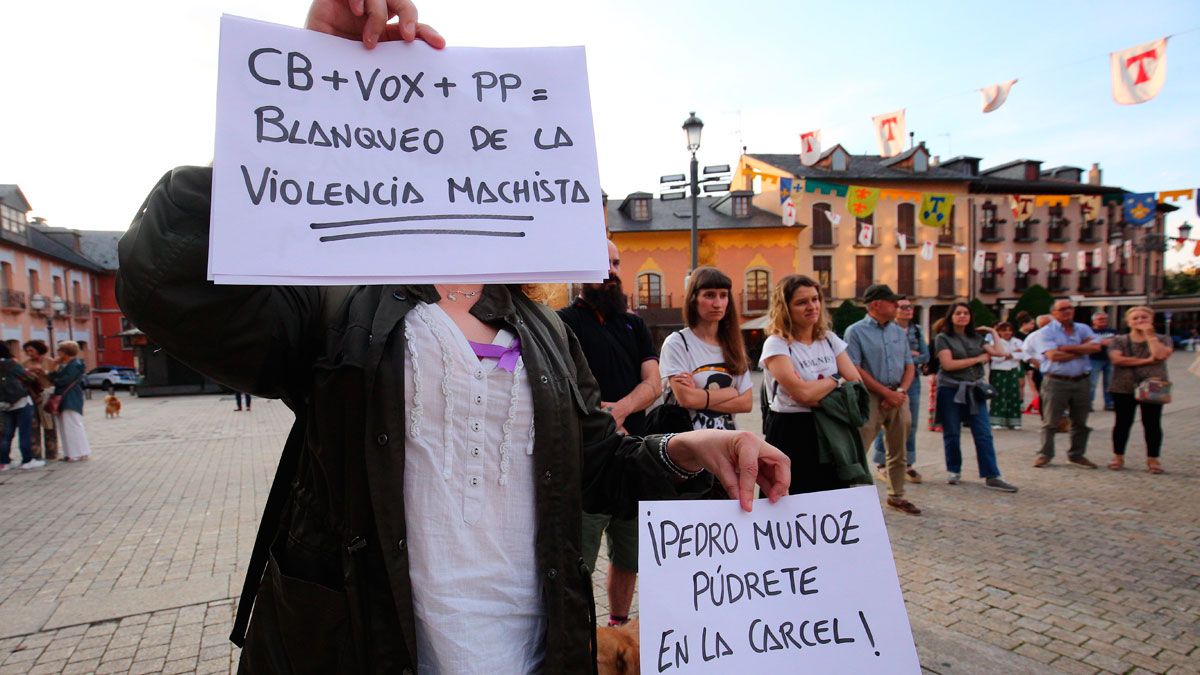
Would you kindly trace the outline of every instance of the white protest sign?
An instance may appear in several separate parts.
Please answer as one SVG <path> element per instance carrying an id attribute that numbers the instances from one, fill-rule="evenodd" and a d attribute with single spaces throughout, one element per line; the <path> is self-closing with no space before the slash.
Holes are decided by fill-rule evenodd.
<path id="1" fill-rule="evenodd" d="M 639 512 L 640 634 L 642 673 L 713 673 L 784 672 L 843 673 L 920 673 L 920 668 L 876 490 L 866 486 L 784 498 L 774 505 L 765 500 L 755 501 L 753 513 L 742 512 L 735 500 L 641 502 Z"/>
<path id="2" fill-rule="evenodd" d="M 607 252 L 584 50 L 580 47 L 523 49 L 431 48 L 422 43 L 386 42 L 368 52 L 360 42 L 226 15 L 222 17 L 209 274 L 217 283 L 393 283 L 449 281 L 598 281 L 608 276 Z"/>

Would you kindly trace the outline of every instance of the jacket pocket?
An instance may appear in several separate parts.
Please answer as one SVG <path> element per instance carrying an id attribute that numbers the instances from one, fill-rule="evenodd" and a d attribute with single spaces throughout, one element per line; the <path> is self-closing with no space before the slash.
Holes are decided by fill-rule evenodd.
<path id="1" fill-rule="evenodd" d="M 355 670 L 348 632 L 348 607 L 345 593 L 288 574 L 278 555 L 281 551 L 274 545 L 269 554 L 266 571 L 257 595 L 241 665 L 246 673 L 316 673 L 351 672 Z"/>

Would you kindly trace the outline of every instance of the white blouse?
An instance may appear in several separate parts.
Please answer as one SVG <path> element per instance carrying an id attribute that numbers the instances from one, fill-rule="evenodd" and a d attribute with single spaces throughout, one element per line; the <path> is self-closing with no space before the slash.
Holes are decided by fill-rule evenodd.
<path id="1" fill-rule="evenodd" d="M 545 618 L 535 554 L 536 529 L 532 391 L 520 358 L 513 374 L 497 367 L 498 358 L 479 359 L 454 321 L 439 306 L 420 303 L 407 314 L 404 325 L 407 347 L 404 378 L 407 403 L 404 492 L 410 572 L 415 613 L 419 673 L 526 673 L 540 670 L 544 655 Z M 508 347 L 516 336 L 502 329 L 492 343 Z"/>

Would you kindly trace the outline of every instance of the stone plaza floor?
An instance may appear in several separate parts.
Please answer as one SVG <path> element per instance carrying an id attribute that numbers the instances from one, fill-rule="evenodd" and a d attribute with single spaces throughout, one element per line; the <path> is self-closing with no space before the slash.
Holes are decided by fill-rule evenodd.
<path id="1" fill-rule="evenodd" d="M 1103 467 L 1089 471 L 1065 464 L 1066 435 L 1058 436 L 1059 456 L 1050 468 L 1031 466 L 1040 437 L 1032 417 L 1022 431 L 996 431 L 999 462 L 1005 478 L 1021 488 L 1013 495 L 986 490 L 975 475 L 969 436 L 964 439 L 964 482 L 957 486 L 946 485 L 940 437 L 921 428 L 917 464 L 926 482 L 909 487 L 908 497 L 925 511 L 919 518 L 886 511 L 889 534 L 923 668 L 934 673 L 1200 673 L 1200 381 L 1186 373 L 1193 354 L 1176 354 L 1170 364 L 1177 395 L 1165 414 L 1164 476 L 1147 475 L 1139 426 L 1135 426 L 1125 472 L 1109 472 L 1111 413 L 1095 412 L 1088 456 Z M 0 474 L 0 673 L 229 672 L 236 667 L 237 651 L 227 640 L 244 569 L 278 456 L 292 416 L 280 402 L 255 399 L 253 412 L 235 412 L 231 395 L 142 399 L 126 397 L 120 419 L 105 419 L 98 397 L 86 405 L 86 424 L 93 446 L 92 461 Z M 607 617 L 603 563 L 594 578 L 601 622 Z M 757 414 L 739 417 L 742 428 L 759 429 Z"/>

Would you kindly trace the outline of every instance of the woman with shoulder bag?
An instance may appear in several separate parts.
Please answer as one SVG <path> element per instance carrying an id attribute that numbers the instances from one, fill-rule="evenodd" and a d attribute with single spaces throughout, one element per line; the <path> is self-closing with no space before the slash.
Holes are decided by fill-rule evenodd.
<path id="1" fill-rule="evenodd" d="M 770 407 L 766 422 L 766 441 L 784 452 L 791 460 L 792 480 L 790 494 L 799 494 L 849 487 L 852 483 L 838 477 L 837 465 L 820 462 L 814 407 L 846 381 L 859 382 L 861 377 L 846 351 L 847 344 L 832 332 L 819 284 L 808 276 L 790 275 L 780 280 L 772 290 L 766 339 L 760 360 L 764 373 L 764 384 Z"/>
<path id="2" fill-rule="evenodd" d="M 687 327 L 668 336 L 663 345 L 660 362 L 661 374 L 669 383 L 666 401 L 673 399 L 690 414 L 693 429 L 736 429 L 732 415 L 751 411 L 753 394 L 748 360 L 738 322 L 738 315 L 730 305 L 731 278 L 713 267 L 699 267 L 691 273 L 682 314 Z"/>
<path id="3" fill-rule="evenodd" d="M 57 353 L 60 368 L 51 376 L 55 386 L 53 395 L 46 405 L 48 410 L 56 415 L 56 424 L 60 430 L 64 461 L 86 461 L 90 455 L 90 446 L 83 423 L 83 398 L 82 381 L 85 371 L 84 362 L 78 358 L 80 351 L 78 343 L 71 341 L 63 341 L 58 344 Z"/>
<path id="4" fill-rule="evenodd" d="M 30 385 L 30 393 L 34 403 L 32 423 L 32 438 L 34 454 L 39 455 L 46 461 L 58 459 L 58 439 L 53 415 L 43 409 L 52 394 L 53 384 L 50 377 L 59 365 L 49 354 L 49 348 L 40 338 L 23 343 L 23 350 L 28 357 L 22 362 L 22 366 L 36 379 L 36 383 Z"/>
<path id="5" fill-rule="evenodd" d="M 996 391 L 984 380 L 984 365 L 994 356 L 1006 356 L 1006 352 L 1000 347 L 985 343 L 981 332 L 995 336 L 991 327 L 976 327 L 970 307 L 963 301 L 951 305 L 948 319 L 935 339 L 935 354 L 940 366 L 937 387 L 937 411 L 943 427 L 943 441 L 949 484 L 956 485 L 960 482 L 962 465 L 961 428 L 964 421 L 969 424 L 975 445 L 980 475 L 988 488 L 1005 492 L 1016 492 L 1017 488 L 1003 480 L 997 464 L 987 404 Z"/>
<path id="6" fill-rule="evenodd" d="M 1170 338 L 1153 333 L 1153 310 L 1144 306 L 1135 306 L 1126 311 L 1125 318 L 1130 331 L 1113 339 L 1108 350 L 1113 369 L 1109 390 L 1115 406 L 1115 423 L 1112 431 L 1113 457 L 1107 467 L 1113 471 L 1124 468 L 1124 457 L 1136 410 L 1140 406 L 1147 453 L 1147 471 L 1153 474 L 1164 473 L 1159 459 L 1163 437 L 1161 418 L 1163 405 L 1171 399 L 1166 360 L 1174 351 Z"/>

